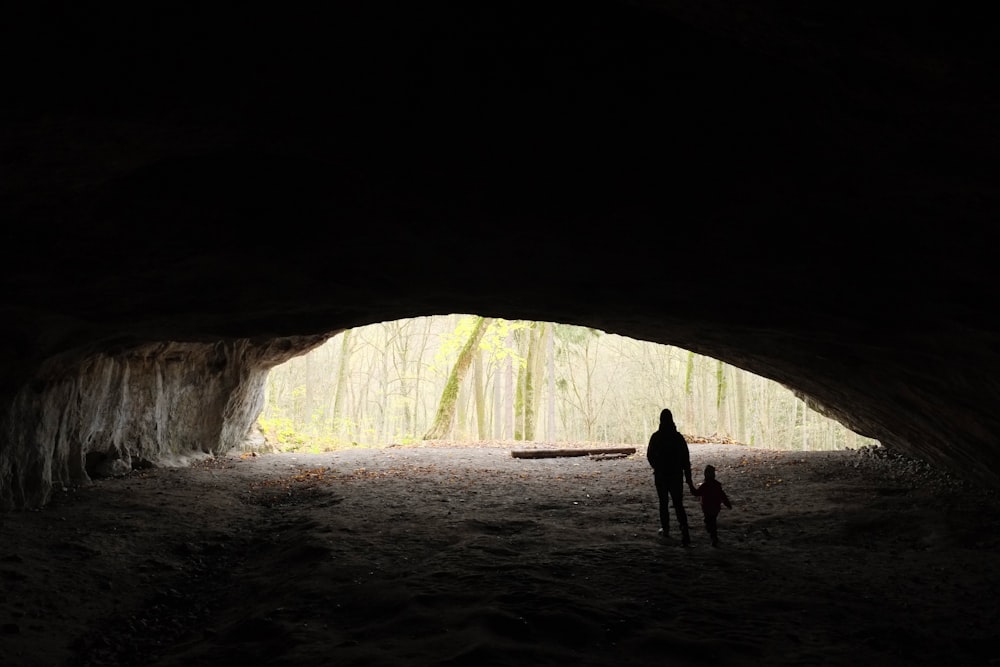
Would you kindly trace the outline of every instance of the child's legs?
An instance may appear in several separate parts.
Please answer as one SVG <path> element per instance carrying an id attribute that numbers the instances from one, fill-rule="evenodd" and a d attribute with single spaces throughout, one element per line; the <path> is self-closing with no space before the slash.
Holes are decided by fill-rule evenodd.
<path id="1" fill-rule="evenodd" d="M 704 516 L 704 521 L 707 531 L 713 540 L 717 538 L 717 515 L 706 513 Z"/>

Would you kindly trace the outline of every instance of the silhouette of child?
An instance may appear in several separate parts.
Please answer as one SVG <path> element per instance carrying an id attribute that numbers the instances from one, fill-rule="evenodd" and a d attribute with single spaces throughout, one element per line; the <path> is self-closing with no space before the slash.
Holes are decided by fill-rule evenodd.
<path id="1" fill-rule="evenodd" d="M 732 510 L 732 504 L 723 489 L 720 482 L 716 481 L 715 468 L 711 465 L 706 465 L 704 472 L 704 481 L 696 488 L 689 480 L 688 484 L 692 494 L 699 498 L 706 528 L 710 536 L 712 547 L 718 547 L 717 518 L 723 505 Z"/>

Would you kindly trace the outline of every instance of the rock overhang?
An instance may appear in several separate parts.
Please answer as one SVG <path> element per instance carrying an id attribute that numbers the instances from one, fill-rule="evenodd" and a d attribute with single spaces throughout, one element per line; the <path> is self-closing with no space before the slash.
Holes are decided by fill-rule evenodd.
<path id="1" fill-rule="evenodd" d="M 995 87 L 976 75 L 993 54 L 978 41 L 873 49 L 877 40 L 838 30 L 858 17 L 818 14 L 807 37 L 788 14 L 738 28 L 729 12 L 633 5 L 595 2 L 571 7 L 549 4 L 451 14 L 449 10 L 373 18 L 360 8 L 331 22 L 242 14 L 243 31 L 212 33 L 209 15 L 198 32 L 168 18 L 100 53 L 84 43 L 55 80 L 37 73 L 44 94 L 23 96 L 7 106 L 3 196 L 9 257 L 3 270 L 7 345 L 3 391 L 9 405 L 81 374 L 81 363 L 161 343 L 234 346 L 325 334 L 342 328 L 413 315 L 463 312 L 574 323 L 693 350 L 782 382 L 865 436 L 996 484 L 998 464 L 995 370 L 998 332 L 991 311 L 998 280 L 989 233 L 996 207 Z M 9 408 L 3 428 L 26 442 L 31 414 Z M 188 35 L 185 48 L 150 57 L 178 34 Z M 91 26 L 114 36 L 124 23 Z M 949 71 L 921 66 L 921 53 Z"/>

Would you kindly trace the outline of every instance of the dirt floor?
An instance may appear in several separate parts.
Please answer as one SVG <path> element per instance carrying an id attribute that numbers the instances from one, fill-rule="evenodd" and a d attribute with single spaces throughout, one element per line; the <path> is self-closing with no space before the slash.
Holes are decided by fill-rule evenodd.
<path id="1" fill-rule="evenodd" d="M 626 458 L 514 458 L 509 443 L 430 446 L 363 449 L 314 455 L 280 454 L 209 459 L 191 467 L 150 469 L 57 492 L 48 508 L 0 516 L 0 666 L 9 667 L 260 665 L 468 666 L 597 665 L 1000 665 L 1000 498 L 875 448 L 840 452 L 783 452 L 732 445 L 691 444 L 696 484 L 710 462 L 735 506 L 720 515 L 720 548 L 710 547 L 695 497 L 687 497 L 694 546 L 657 537 L 657 499 L 643 448 Z"/>

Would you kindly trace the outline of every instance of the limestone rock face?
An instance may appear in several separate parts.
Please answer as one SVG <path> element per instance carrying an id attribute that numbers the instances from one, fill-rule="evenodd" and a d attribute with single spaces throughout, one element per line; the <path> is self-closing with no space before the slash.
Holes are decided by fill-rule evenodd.
<path id="1" fill-rule="evenodd" d="M 954 9 L 877 1 L 858 13 L 846 4 L 593 2 L 333 3 L 309 16 L 284 8 L 199 11 L 197 19 L 159 3 L 112 3 L 91 14 L 50 2 L 43 20 L 21 22 L 4 43 L 32 57 L 6 79 L 0 139 L 0 219 L 4 221 L 0 313 L 0 499 L 15 506 L 43 501 L 50 484 L 86 478 L 88 452 L 95 471 L 219 450 L 243 439 L 272 346 L 387 319 L 454 312 L 573 323 L 690 349 L 782 382 L 828 414 L 891 447 L 1000 487 L 1000 334 L 994 312 L 1000 277 L 992 236 L 1000 203 L 997 46 L 989 23 Z"/>
<path id="2" fill-rule="evenodd" d="M 247 340 L 213 343 L 169 343 L 144 345 L 116 355 L 96 354 L 65 368 L 53 363 L 44 371 L 49 378 L 37 381 L 17 394 L 2 423 L 7 445 L 0 450 L 0 503 L 4 508 L 44 505 L 53 484 L 69 485 L 84 482 L 92 476 L 121 476 L 142 465 L 180 465 L 238 446 L 249 432 L 263 404 L 263 388 L 268 368 L 312 347 L 325 338 L 320 336 L 255 344 Z"/>

